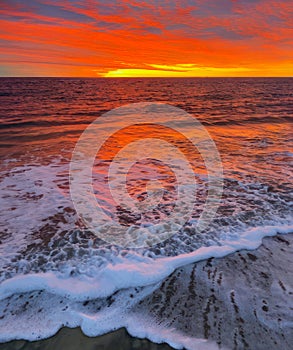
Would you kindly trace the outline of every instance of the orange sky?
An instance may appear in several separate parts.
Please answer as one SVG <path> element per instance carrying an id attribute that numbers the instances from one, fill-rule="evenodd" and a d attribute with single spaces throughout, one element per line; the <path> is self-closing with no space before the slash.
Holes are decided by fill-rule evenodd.
<path id="1" fill-rule="evenodd" d="M 123 1 L 107 0 L 103 1 L 87 0 L 58 1 L 54 0 L 31 0 L 26 2 L 17 0 L 1 0 L 0 15 L 0 43 L 1 47 L 0 66 L 0 76 L 73 76 L 96 77 L 162 77 L 259 76 L 292 76 L 293 68 L 292 51 L 292 29 L 293 7 L 292 1 L 276 0 L 176 0 Z"/>

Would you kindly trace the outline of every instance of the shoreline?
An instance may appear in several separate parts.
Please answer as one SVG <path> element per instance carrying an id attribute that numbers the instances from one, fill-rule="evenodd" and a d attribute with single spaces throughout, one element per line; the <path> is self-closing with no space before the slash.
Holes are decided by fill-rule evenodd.
<path id="1" fill-rule="evenodd" d="M 289 350 L 293 340 L 293 305 L 292 301 L 293 289 L 293 264 L 292 259 L 293 233 L 284 235 L 279 235 L 264 238 L 261 246 L 254 251 L 242 250 L 238 251 L 222 258 L 213 258 L 193 263 L 177 269 L 167 278 L 163 281 L 159 288 L 139 302 L 133 309 L 134 315 L 143 315 L 155 319 L 159 323 L 164 321 L 164 325 L 184 334 L 188 337 L 205 338 L 223 348 L 263 350 L 269 348 Z M 129 335 L 125 328 L 97 337 L 90 338 L 84 335 L 79 328 L 62 328 L 57 334 L 50 338 L 33 342 L 18 340 L 0 344 L 0 350 L 28 350 L 39 349 L 46 350 L 81 349 L 89 349 L 122 350 L 131 349 L 168 350 L 172 348 L 166 344 L 156 344 L 144 339 L 135 338 Z"/>
<path id="2" fill-rule="evenodd" d="M 157 344 L 145 339 L 136 338 L 129 335 L 125 328 L 120 329 L 97 337 L 89 337 L 83 334 L 80 327 L 72 328 L 63 327 L 53 336 L 49 338 L 32 342 L 24 340 L 15 340 L 5 343 L 0 344 L 0 350 L 81 350 L 79 349 L 87 350 L 99 349 L 112 350 L 127 350 L 131 349 L 136 350 L 172 350 L 172 348 L 166 344 Z"/>

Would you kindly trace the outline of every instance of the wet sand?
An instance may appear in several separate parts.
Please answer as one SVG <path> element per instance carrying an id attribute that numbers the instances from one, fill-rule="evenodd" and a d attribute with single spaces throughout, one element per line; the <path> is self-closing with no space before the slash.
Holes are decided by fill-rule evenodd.
<path id="1" fill-rule="evenodd" d="M 261 247 L 254 251 L 240 251 L 221 259 L 210 259 L 178 269 L 164 281 L 158 289 L 137 304 L 133 310 L 134 314 L 155 318 L 156 322 L 195 338 L 205 338 L 217 343 L 220 348 L 262 350 L 272 349 L 277 350 L 290 350 L 293 342 L 293 260 L 292 256 L 293 234 L 288 234 L 264 239 Z M 0 350 L 29 350 L 40 349 L 44 350 L 83 349 L 88 350 L 92 349 L 117 350 L 135 349 L 166 350 L 171 348 L 165 344 L 158 345 L 146 340 L 130 337 L 124 328 L 100 337 L 90 338 L 83 335 L 79 329 L 73 329 L 63 328 L 58 334 L 48 339 L 34 342 L 20 341 L 15 341 L 0 345 Z"/>
<path id="2" fill-rule="evenodd" d="M 72 329 L 68 328 L 63 328 L 53 337 L 43 340 L 32 342 L 18 340 L 20 341 L 14 341 L 4 344 L 0 344 L 0 349 L 3 350 L 81 350 L 79 349 L 88 350 L 127 350 L 131 349 L 136 350 L 170 350 L 173 349 L 166 344 L 155 344 L 145 339 L 140 339 L 132 337 L 127 333 L 125 329 L 121 329 L 99 337 L 95 337 L 91 338 L 84 335 L 79 328 Z"/>
<path id="3" fill-rule="evenodd" d="M 216 342 L 221 347 L 233 349 L 265 350 L 269 349 L 292 350 L 293 337 L 293 234 L 287 234 L 264 239 L 261 247 L 253 251 L 240 251 L 221 259 L 212 259 L 189 265 L 175 271 L 153 294 L 148 296 L 137 308 L 136 312 L 143 312 L 146 308 L 149 314 L 156 318 L 158 322 L 164 322 L 166 326 L 175 329 L 195 338 L 205 338 Z"/>

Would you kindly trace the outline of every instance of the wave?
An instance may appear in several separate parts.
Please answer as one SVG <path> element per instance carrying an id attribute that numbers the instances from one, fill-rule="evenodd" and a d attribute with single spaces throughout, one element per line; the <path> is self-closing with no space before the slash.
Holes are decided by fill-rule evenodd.
<path id="1" fill-rule="evenodd" d="M 187 337 L 182 334 L 173 333 L 171 329 L 164 329 L 153 325 L 153 321 L 142 318 L 136 319 L 130 312 L 132 306 L 151 293 L 160 285 L 163 280 L 179 267 L 211 258 L 221 258 L 240 250 L 254 250 L 260 246 L 264 237 L 293 232 L 293 224 L 285 225 L 268 226 L 251 228 L 244 232 L 235 240 L 223 241 L 221 246 L 202 247 L 191 253 L 170 257 L 155 259 L 139 256 L 134 254 L 125 258 L 119 257 L 99 271 L 92 277 L 82 275 L 71 277 L 69 272 L 67 276 L 53 271 L 44 273 L 39 273 L 16 276 L 4 281 L 0 286 L 0 308 L 3 314 L 0 318 L 1 329 L 0 342 L 5 342 L 15 339 L 26 339 L 31 341 L 48 337 L 54 334 L 63 326 L 74 327 L 80 326 L 85 334 L 89 336 L 97 336 L 125 326 L 131 335 L 145 337 L 156 342 L 167 342 L 175 348 L 200 349 L 211 349 L 217 346 L 204 340 Z M 80 307 L 88 306 L 93 309 L 86 312 L 81 312 Z M 45 309 L 46 314 L 46 323 L 40 319 L 40 313 L 42 316 Z M 25 311 L 31 309 L 28 316 Z M 29 317 L 29 322 L 23 318 Z M 47 318 L 51 319 L 49 325 Z"/>
<path id="2" fill-rule="evenodd" d="M 89 124 L 84 121 L 67 121 L 61 120 L 63 121 L 45 120 L 38 120 L 34 121 L 27 121 L 15 122 L 1 123 L 0 125 L 0 129 L 20 128 L 33 127 L 41 127 L 60 126 L 64 126 L 83 125 L 87 125 Z"/>
<path id="3" fill-rule="evenodd" d="M 78 113 L 76 112 L 72 114 L 72 120 L 67 120 L 63 117 L 59 120 L 54 119 L 50 120 L 40 120 L 39 118 L 43 116 L 38 114 L 38 119 L 25 121 L 26 120 L 19 119 L 15 121 L 1 121 L 0 125 L 0 129 L 5 131 L 5 129 L 23 129 L 32 127 L 33 128 L 51 127 L 60 126 L 67 126 L 84 125 L 85 127 L 91 122 L 93 116 L 97 117 L 102 115 L 106 110 L 100 110 L 97 112 L 90 112 L 92 113 L 82 112 Z M 212 118 L 201 118 L 199 115 L 198 118 L 204 126 L 214 126 L 237 125 L 255 124 L 270 123 L 289 123 L 293 121 L 291 115 L 275 116 L 271 116 L 265 115 L 263 116 L 258 116 L 241 118 L 237 117 L 233 118 L 224 118 L 224 120 L 222 116 L 219 118 L 213 116 Z M 82 120 L 77 120 L 81 117 L 86 117 Z M 54 116 L 57 118 L 61 116 Z M 246 116 L 246 113 L 242 114 Z M 48 116 L 48 114 L 43 115 Z"/>
<path id="4" fill-rule="evenodd" d="M 219 126 L 232 125 L 236 125 L 257 124 L 261 124 L 266 123 L 264 124 L 273 123 L 287 123 L 292 122 L 292 117 L 290 116 L 281 116 L 283 117 L 277 116 L 261 116 L 263 117 L 258 117 L 244 118 L 237 120 L 238 119 L 216 120 L 206 121 L 202 123 L 203 125 L 208 126 Z"/>

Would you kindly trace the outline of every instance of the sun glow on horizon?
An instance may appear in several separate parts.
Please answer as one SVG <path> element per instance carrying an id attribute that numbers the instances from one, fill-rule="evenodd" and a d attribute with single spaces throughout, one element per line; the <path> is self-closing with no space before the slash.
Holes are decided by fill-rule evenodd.
<path id="1" fill-rule="evenodd" d="M 245 77 L 254 76 L 258 77 L 265 76 L 271 76 L 271 72 L 277 69 L 269 67 L 260 69 L 243 67 L 204 67 L 193 64 L 186 63 L 184 64 L 169 65 L 153 64 L 148 64 L 149 68 L 120 68 L 99 74 L 98 70 L 95 70 L 98 75 L 108 78 L 128 78 L 135 77 L 139 78 L 148 77 L 224 77 Z M 291 76 L 287 74 L 292 71 L 291 67 L 286 66 L 278 70 L 276 76 Z"/>
<path id="2" fill-rule="evenodd" d="M 104 2 L 100 0 L 53 2 L 42 0 L 34 0 L 31 7 L 28 2 L 16 0 L 2 0 L 0 11 L 1 41 L 0 76 L 37 77 L 116 77 L 288 77 L 293 76 L 292 47 L 292 16 L 293 4 L 288 0 L 266 0 L 250 1 L 248 6 L 246 0 L 205 1 L 197 0 L 193 2 L 137 1 L 127 0 L 120 2 Z"/>

